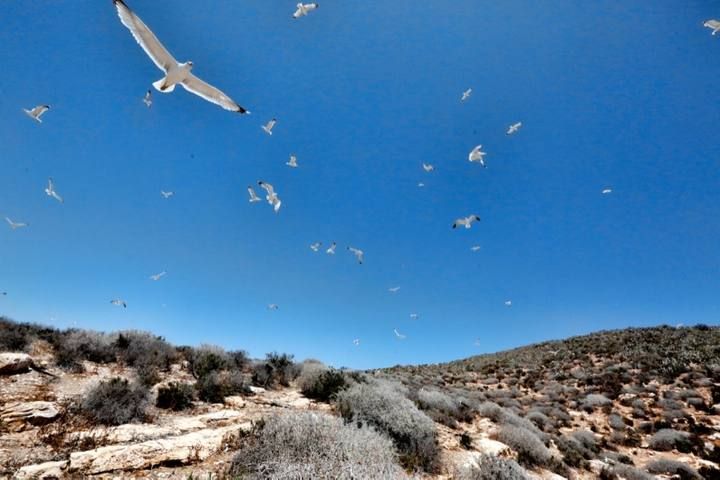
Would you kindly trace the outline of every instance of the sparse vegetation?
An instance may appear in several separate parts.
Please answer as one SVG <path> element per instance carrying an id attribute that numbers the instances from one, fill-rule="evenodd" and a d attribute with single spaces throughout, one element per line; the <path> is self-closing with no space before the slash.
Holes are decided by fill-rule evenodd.
<path id="1" fill-rule="evenodd" d="M 104 425 L 119 425 L 134 422 L 142 422 L 147 419 L 148 391 L 144 386 L 131 384 L 125 379 L 116 377 L 99 383 L 88 392 L 82 400 L 80 407 L 82 414 L 91 422 Z"/>
<path id="2" fill-rule="evenodd" d="M 552 458 L 551 452 L 535 434 L 523 428 L 508 424 L 501 427 L 497 435 L 497 439 L 514 449 L 518 455 L 518 461 L 522 464 L 530 467 L 535 466 L 546 466 L 550 465 Z"/>
<path id="3" fill-rule="evenodd" d="M 656 474 L 661 474 L 678 475 L 681 480 L 702 480 L 702 478 L 698 472 L 687 464 L 677 461 L 666 459 L 660 459 L 649 462 L 646 469 L 651 473 Z"/>
<path id="4" fill-rule="evenodd" d="M 530 480 L 530 478 L 520 466 L 514 461 L 501 458 L 491 455 L 483 454 L 478 461 L 478 466 L 464 469 L 457 473 L 454 477 L 458 480 Z"/>
<path id="5" fill-rule="evenodd" d="M 347 382 L 344 373 L 338 370 L 326 367 L 324 364 L 316 362 L 307 362 L 302 365 L 301 373 L 297 379 L 297 383 L 302 393 L 309 398 L 327 402 L 337 394 L 341 390 L 347 386 Z"/>
<path id="6" fill-rule="evenodd" d="M 254 384 L 258 385 L 265 388 L 271 388 L 277 386 L 289 386 L 290 381 L 297 377 L 299 372 L 293 361 L 293 356 L 288 354 L 281 354 L 273 352 L 267 354 L 265 360 L 255 364 L 253 368 L 253 374 L 252 379 Z"/>
<path id="7" fill-rule="evenodd" d="M 194 389 L 192 385 L 185 383 L 180 383 L 172 382 L 165 386 L 161 386 L 158 390 L 156 404 L 158 408 L 167 409 L 179 411 L 191 408 L 194 394 Z"/>

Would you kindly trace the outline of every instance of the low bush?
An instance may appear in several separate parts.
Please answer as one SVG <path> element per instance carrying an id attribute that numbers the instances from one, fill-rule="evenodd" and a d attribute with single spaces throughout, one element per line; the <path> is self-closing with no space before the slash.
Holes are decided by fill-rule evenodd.
<path id="1" fill-rule="evenodd" d="M 681 462 L 668 459 L 658 459 L 648 463 L 646 467 L 649 472 L 655 474 L 679 475 L 680 480 L 702 480 L 702 478 L 698 472 L 687 464 Z"/>
<path id="2" fill-rule="evenodd" d="M 478 413 L 482 416 L 490 419 L 498 425 L 509 425 L 524 429 L 530 432 L 537 437 L 544 440 L 546 436 L 535 424 L 526 418 L 520 417 L 512 411 L 508 409 L 491 402 L 483 402 L 478 408 Z"/>
<path id="3" fill-rule="evenodd" d="M 595 408 L 607 406 L 612 405 L 612 400 L 601 394 L 589 394 L 584 399 L 581 404 L 582 409 L 588 412 L 592 412 Z"/>
<path id="4" fill-rule="evenodd" d="M 146 421 L 149 392 L 147 388 L 141 385 L 132 385 L 125 379 L 116 377 L 105 381 L 100 382 L 87 393 L 80 403 L 80 411 L 91 422 L 104 425 L 119 425 L 134 422 Z"/>
<path id="5" fill-rule="evenodd" d="M 301 368 L 301 371 L 297 381 L 298 386 L 303 394 L 307 397 L 326 402 L 335 396 L 341 390 L 348 385 L 343 372 L 334 369 L 330 369 L 320 362 L 304 362 Z"/>
<path id="6" fill-rule="evenodd" d="M 293 362 L 293 356 L 288 354 L 279 354 L 274 352 L 266 354 L 266 359 L 254 365 L 252 379 L 256 385 L 266 388 L 270 388 L 278 385 L 286 387 L 299 373 L 298 369 Z"/>
<path id="7" fill-rule="evenodd" d="M 198 379 L 195 386 L 199 399 L 209 403 L 223 403 L 226 396 L 241 394 L 250 394 L 249 385 L 244 376 L 239 372 L 213 372 L 205 375 Z"/>
<path id="8" fill-rule="evenodd" d="M 524 417 L 533 423 L 539 429 L 544 431 L 548 427 L 552 426 L 553 422 L 543 413 L 539 411 L 531 411 Z"/>
<path id="9" fill-rule="evenodd" d="M 165 386 L 161 386 L 158 390 L 156 402 L 156 407 L 164 409 L 169 409 L 175 411 L 179 411 L 191 408 L 194 395 L 194 390 L 192 385 L 185 383 L 180 383 L 172 382 Z"/>
<path id="10" fill-rule="evenodd" d="M 341 419 L 323 414 L 301 412 L 270 417 L 259 430 L 239 451 L 232 461 L 231 475 L 252 479 L 336 479 L 407 478 L 396 462 L 397 457 L 391 441 L 368 426 L 345 425 Z"/>
<path id="11" fill-rule="evenodd" d="M 97 363 L 109 363 L 116 360 L 115 348 L 113 348 L 114 338 L 113 336 L 96 332 L 83 330 L 69 330 L 59 335 L 56 340 L 55 346 L 55 358 L 58 366 L 75 371 L 83 371 L 82 361 L 89 361 Z"/>
<path id="12" fill-rule="evenodd" d="M 196 379 L 200 379 L 218 371 L 226 369 L 230 367 L 231 362 L 230 358 L 223 348 L 212 345 L 203 345 L 196 349 L 192 349 L 187 355 L 191 373 Z"/>
<path id="13" fill-rule="evenodd" d="M 692 447 L 689 433 L 671 429 L 661 429 L 651 437 L 648 443 L 651 449 L 659 451 L 667 451 L 675 449 L 684 453 L 689 453 Z"/>
<path id="14" fill-rule="evenodd" d="M 478 461 L 478 466 L 461 470 L 453 477 L 459 480 L 530 480 L 530 478 L 520 466 L 515 461 L 501 458 L 492 455 L 482 454 Z"/>
<path id="15" fill-rule="evenodd" d="M 534 433 L 523 428 L 508 424 L 502 426 L 497 434 L 497 439 L 514 449 L 518 455 L 518 461 L 522 464 L 528 466 L 549 466 L 553 458 L 550 451 Z"/>
<path id="16" fill-rule="evenodd" d="M 627 465 L 620 464 L 616 464 L 611 467 L 611 472 L 621 477 L 626 480 L 657 480 L 656 477 L 634 467 Z"/>

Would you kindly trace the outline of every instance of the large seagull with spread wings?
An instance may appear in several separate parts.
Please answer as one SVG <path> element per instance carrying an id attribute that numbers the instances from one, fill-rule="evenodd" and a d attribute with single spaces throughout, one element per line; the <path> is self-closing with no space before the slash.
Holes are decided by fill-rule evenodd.
<path id="1" fill-rule="evenodd" d="M 178 63 L 152 32 L 135 13 L 130 10 L 123 0 L 112 0 L 118 12 L 121 21 L 130 31 L 137 42 L 160 70 L 165 73 L 165 77 L 153 83 L 154 87 L 161 92 L 166 93 L 172 92 L 178 83 L 188 91 L 200 97 L 225 109 L 243 114 L 251 113 L 238 104 L 220 90 L 205 82 L 191 73 L 193 62 Z"/>

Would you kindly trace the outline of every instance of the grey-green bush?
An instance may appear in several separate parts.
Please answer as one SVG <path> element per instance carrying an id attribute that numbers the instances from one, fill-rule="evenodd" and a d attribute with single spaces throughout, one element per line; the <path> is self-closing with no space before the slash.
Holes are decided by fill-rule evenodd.
<path id="1" fill-rule="evenodd" d="M 81 362 L 85 360 L 98 363 L 109 363 L 116 360 L 115 350 L 113 346 L 114 341 L 114 337 L 110 335 L 91 331 L 81 330 L 69 330 L 59 335 L 54 346 L 55 348 L 55 358 L 58 366 L 80 372 L 83 368 Z"/>
<path id="2" fill-rule="evenodd" d="M 501 458 L 491 455 L 483 454 L 478 461 L 478 466 L 460 470 L 454 477 L 457 480 L 530 480 L 530 478 L 520 466 L 515 461 Z"/>
<path id="3" fill-rule="evenodd" d="M 659 474 L 678 475 L 681 480 L 702 480 L 702 476 L 694 469 L 685 463 L 668 459 L 660 459 L 649 462 L 646 467 L 649 472 L 655 474 Z"/>
<path id="4" fill-rule="evenodd" d="M 185 383 L 180 383 L 172 382 L 167 385 L 159 387 L 157 395 L 156 404 L 158 408 L 167 409 L 179 411 L 191 408 L 194 394 L 194 390 L 192 385 Z"/>
<path id="5" fill-rule="evenodd" d="M 80 410 L 85 417 L 94 423 L 106 425 L 119 425 L 134 422 L 143 422 L 147 416 L 148 397 L 149 393 L 145 386 L 131 384 L 125 379 L 117 377 L 105 381 L 102 381 L 90 390 L 81 401 Z"/>
<path id="6" fill-rule="evenodd" d="M 255 436 L 249 439 L 233 459 L 231 474 L 244 479 L 258 479 L 293 480 L 302 478 L 323 480 L 338 479 L 399 479 L 407 477 L 396 462 L 397 457 L 391 440 L 367 426 L 359 427 L 345 424 L 341 419 L 329 415 L 306 412 L 294 412 L 269 418 Z"/>
<path id="7" fill-rule="evenodd" d="M 338 370 L 329 368 L 318 362 L 306 362 L 302 365 L 300 374 L 297 379 L 297 383 L 302 393 L 307 397 L 326 402 L 335 396 L 341 390 L 347 386 L 347 383 L 343 372 Z"/>
<path id="8" fill-rule="evenodd" d="M 523 428 L 508 424 L 501 426 L 497 436 L 498 440 L 514 449 L 518 455 L 518 461 L 522 464 L 529 466 L 549 466 L 553 458 L 550 451 L 534 433 Z"/>
<path id="9" fill-rule="evenodd" d="M 211 345 L 202 345 L 198 348 L 194 349 L 189 353 L 188 358 L 191 372 L 196 379 L 199 379 L 215 372 L 229 368 L 231 364 L 231 359 L 222 347 Z"/>
<path id="10" fill-rule="evenodd" d="M 651 437 L 648 443 L 651 449 L 659 451 L 668 451 L 674 449 L 686 453 L 690 452 L 692 445 L 689 433 L 671 429 L 661 429 Z"/>

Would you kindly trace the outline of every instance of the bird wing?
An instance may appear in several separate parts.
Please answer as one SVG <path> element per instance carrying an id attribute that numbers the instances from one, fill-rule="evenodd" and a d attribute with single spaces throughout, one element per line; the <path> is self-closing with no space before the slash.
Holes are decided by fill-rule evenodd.
<path id="1" fill-rule="evenodd" d="M 40 105 L 33 108 L 30 113 L 34 116 L 39 117 L 49 109 L 49 106 L 45 105 Z"/>
<path id="2" fill-rule="evenodd" d="M 251 199 L 259 198 L 254 190 L 251 186 L 247 186 L 249 187 L 247 189 Z"/>
<path id="3" fill-rule="evenodd" d="M 310 4 L 305 4 L 304 7 L 306 11 L 309 11 L 317 9 L 319 5 L 316 3 L 308 3 Z"/>
<path id="4" fill-rule="evenodd" d="M 195 94 L 208 101 L 222 107 L 227 110 L 237 112 L 242 114 L 249 113 L 246 109 L 239 105 L 224 93 L 215 87 L 207 83 L 190 73 L 186 79 L 182 81 L 181 85 L 188 91 Z"/>
<path id="5" fill-rule="evenodd" d="M 269 196 L 273 196 L 274 194 L 274 189 L 272 185 L 265 182 L 259 181 L 258 184 L 266 191 Z"/>
<path id="6" fill-rule="evenodd" d="M 64 201 L 62 197 L 59 194 L 53 190 L 52 192 L 52 196 L 61 203 L 64 203 Z"/>
<path id="7" fill-rule="evenodd" d="M 720 21 L 716 20 L 709 20 L 704 23 L 705 28 L 706 27 L 715 29 L 720 27 Z"/>
<path id="8" fill-rule="evenodd" d="M 297 18 L 296 19 L 303 15 L 303 8 L 302 6 L 298 6 L 297 10 L 294 12 L 293 17 L 293 18 Z"/>
<path id="9" fill-rule="evenodd" d="M 176 59 L 171 55 L 154 34 L 135 13 L 130 10 L 123 0 L 113 0 L 118 12 L 119 17 L 122 23 L 128 28 L 135 39 L 159 69 L 167 72 L 170 67 L 177 64 Z"/>

